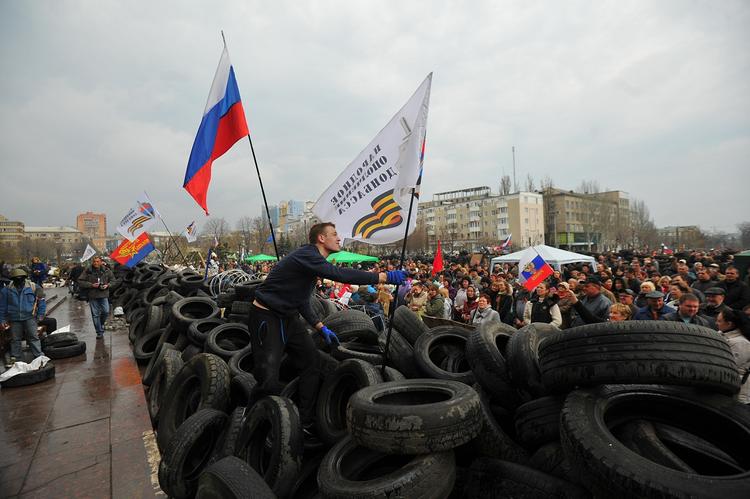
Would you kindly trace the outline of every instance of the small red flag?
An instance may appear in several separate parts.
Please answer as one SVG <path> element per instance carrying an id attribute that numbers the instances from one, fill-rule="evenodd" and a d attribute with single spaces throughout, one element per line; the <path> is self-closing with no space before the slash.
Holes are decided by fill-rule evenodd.
<path id="1" fill-rule="evenodd" d="M 440 272 L 444 270 L 442 253 L 441 246 L 441 242 L 442 241 L 438 240 L 437 249 L 433 262 L 432 275 L 435 275 Z"/>

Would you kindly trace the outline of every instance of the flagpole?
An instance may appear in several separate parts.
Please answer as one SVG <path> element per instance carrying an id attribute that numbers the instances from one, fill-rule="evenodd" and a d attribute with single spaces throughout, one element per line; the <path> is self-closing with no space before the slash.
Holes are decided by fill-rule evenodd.
<path id="1" fill-rule="evenodd" d="M 180 249 L 178 244 L 174 240 L 174 238 L 170 230 L 167 226 L 160 212 L 156 210 L 159 219 L 167 231 L 169 235 L 171 243 L 173 242 L 184 263 L 187 268 L 189 265 L 186 259 L 182 253 Z M 149 201 L 153 203 L 150 198 L 150 197 L 144 189 L 144 193 Z M 162 257 L 164 260 L 164 252 L 162 252 Z"/>
<path id="2" fill-rule="evenodd" d="M 385 377 L 385 370 L 388 357 L 388 353 L 393 324 L 393 319 L 398 298 L 399 285 L 397 283 L 394 293 L 395 296 L 393 305 L 389 309 L 389 315 L 388 328 L 384 350 L 381 370 L 381 374 Z M 400 258 L 399 269 L 403 267 L 405 257 L 406 247 L 409 230 L 409 226 L 413 207 L 413 203 L 415 195 L 415 190 L 414 186 L 411 190 L 411 194 L 405 230 L 405 234 Z"/>
<path id="3" fill-rule="evenodd" d="M 253 145 L 252 140 L 249 134 L 247 135 L 250 145 L 253 159 L 261 190 L 268 221 L 277 261 L 279 260 L 279 254 L 278 250 L 274 231 L 267 202 L 266 196 L 260 173 L 256 156 Z"/>

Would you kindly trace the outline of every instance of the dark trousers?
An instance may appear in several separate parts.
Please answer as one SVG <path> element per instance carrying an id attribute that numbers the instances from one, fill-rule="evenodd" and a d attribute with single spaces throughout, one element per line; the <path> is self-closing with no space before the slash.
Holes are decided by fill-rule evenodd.
<path id="1" fill-rule="evenodd" d="M 320 358 L 315 344 L 298 317 L 294 316 L 281 316 L 273 312 L 252 305 L 248 320 L 253 356 L 253 373 L 257 381 L 256 395 L 278 395 L 283 387 L 279 379 L 279 372 L 283 354 L 286 352 L 293 366 L 299 372 L 299 383 L 300 417 L 304 425 L 311 424 L 315 419 L 315 406 L 320 383 Z"/>

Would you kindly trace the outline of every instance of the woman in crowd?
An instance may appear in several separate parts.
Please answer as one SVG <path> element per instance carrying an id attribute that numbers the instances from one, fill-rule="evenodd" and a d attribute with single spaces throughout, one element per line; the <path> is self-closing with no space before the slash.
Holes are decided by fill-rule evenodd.
<path id="1" fill-rule="evenodd" d="M 453 302 L 449 295 L 449 291 L 446 287 L 442 287 L 438 291 L 444 300 L 444 309 L 443 318 L 447 319 L 451 319 L 452 312 L 453 308 Z"/>
<path id="2" fill-rule="evenodd" d="M 461 322 L 470 323 L 473 311 L 478 307 L 477 299 L 477 295 L 475 287 L 473 285 L 469 285 L 466 289 L 466 299 L 463 306 L 461 313 Z"/>
<path id="3" fill-rule="evenodd" d="M 529 300 L 525 306 L 523 316 L 523 324 L 527 325 L 533 322 L 538 323 L 546 323 L 559 327 L 563 324 L 560 310 L 557 304 L 558 296 L 549 292 L 549 283 L 543 282 L 536 287 L 536 297 Z"/>
<path id="4" fill-rule="evenodd" d="M 740 402 L 746 404 L 750 404 L 750 383 L 748 379 L 750 372 L 750 320 L 743 312 L 729 308 L 726 308 L 717 315 L 716 322 L 717 327 L 729 344 L 738 366 L 738 368 L 742 383 L 740 391 L 737 397 Z"/>
<path id="5" fill-rule="evenodd" d="M 490 305 L 490 298 L 488 294 L 482 292 L 477 301 L 477 306 L 473 312 L 470 323 L 476 326 L 493 321 L 500 322 L 500 317 L 497 311 L 494 310 Z"/>
<path id="6" fill-rule="evenodd" d="M 513 325 L 513 291 L 511 286 L 504 279 L 500 279 L 497 281 L 498 287 L 498 292 L 495 303 L 496 304 L 495 309 L 499 314 L 501 321 L 509 325 Z"/>
<path id="7" fill-rule="evenodd" d="M 625 321 L 630 320 L 632 314 L 632 310 L 629 306 L 622 303 L 615 303 L 610 307 L 610 311 L 609 320 L 612 322 L 621 321 Z"/>

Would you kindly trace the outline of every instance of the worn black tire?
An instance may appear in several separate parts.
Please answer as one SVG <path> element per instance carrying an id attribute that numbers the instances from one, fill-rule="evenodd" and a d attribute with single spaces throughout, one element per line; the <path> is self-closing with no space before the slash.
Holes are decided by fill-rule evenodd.
<path id="1" fill-rule="evenodd" d="M 565 456 L 561 445 L 559 441 L 550 442 L 540 447 L 533 453 L 529 459 L 528 466 L 566 481 L 573 481 L 571 478 L 570 466 Z"/>
<path id="2" fill-rule="evenodd" d="M 342 361 L 348 359 L 358 359 L 373 364 L 377 364 L 382 363 L 383 357 L 383 349 L 381 345 L 377 345 L 348 341 L 340 344 L 331 349 L 331 356 L 338 360 Z"/>
<path id="3" fill-rule="evenodd" d="M 378 344 L 378 332 L 371 318 L 365 313 L 358 310 L 348 309 L 337 311 L 329 315 L 325 321 L 325 325 L 336 334 L 341 342 L 352 341 L 356 341 L 361 343 Z"/>
<path id="4" fill-rule="evenodd" d="M 186 333 L 190 324 L 196 320 L 212 318 L 218 317 L 220 311 L 217 305 L 212 299 L 203 297 L 188 297 L 180 300 L 172 306 L 172 323 L 173 327 L 182 333 Z"/>
<path id="5" fill-rule="evenodd" d="M 523 404 L 517 408 L 515 415 L 515 423 L 516 433 L 520 442 L 530 449 L 535 449 L 549 442 L 559 441 L 560 417 L 565 397 L 546 396 Z"/>
<path id="6" fill-rule="evenodd" d="M 181 356 L 182 360 L 186 363 L 191 359 L 197 355 L 203 353 L 203 350 L 199 347 L 191 343 L 190 343 L 182 349 Z"/>
<path id="7" fill-rule="evenodd" d="M 200 475 L 205 468 L 211 463 L 215 447 L 224 431 L 227 419 L 227 415 L 220 411 L 209 409 L 205 409 L 197 412 L 184 421 L 176 431 L 168 446 L 162 452 L 158 475 L 160 488 L 171 497 L 178 499 L 193 498 L 196 492 Z"/>
<path id="8" fill-rule="evenodd" d="M 154 305 L 150 305 L 146 307 L 145 318 L 146 316 L 146 321 L 144 327 L 144 331 L 146 334 L 159 329 L 162 327 L 163 311 L 161 306 Z"/>
<path id="9" fill-rule="evenodd" d="M 74 333 L 55 333 L 57 334 L 47 335 L 41 339 L 41 343 L 42 349 L 52 346 L 67 346 L 75 344 L 79 342 L 78 336 Z"/>
<path id="10" fill-rule="evenodd" d="M 205 353 L 197 355 L 184 364 L 171 385 L 162 404 L 166 404 L 160 409 L 157 441 L 161 448 L 165 448 L 180 425 L 191 415 L 201 409 L 213 409 L 225 411 L 228 403 L 230 375 L 227 365 L 222 359 L 214 355 Z"/>
<path id="11" fill-rule="evenodd" d="M 541 378 L 538 353 L 539 343 L 544 339 L 560 331 L 557 327 L 543 323 L 533 323 L 522 328 L 512 335 L 506 346 L 506 363 L 507 369 L 514 386 L 532 395 L 532 399 L 546 394 Z"/>
<path id="12" fill-rule="evenodd" d="M 218 318 L 213 318 L 193 321 L 188 327 L 187 332 L 188 339 L 194 344 L 200 347 L 204 347 L 206 341 L 209 333 L 216 327 L 226 322 L 225 320 L 217 317 Z"/>
<path id="13" fill-rule="evenodd" d="M 407 379 L 401 372 L 396 369 L 386 365 L 384 370 L 382 364 L 376 366 L 378 371 L 381 375 L 384 382 L 397 381 L 401 381 Z"/>
<path id="14" fill-rule="evenodd" d="M 266 482 L 277 496 L 286 497 L 294 485 L 294 481 L 300 469 L 303 451 L 303 440 L 299 416 L 296 406 L 288 399 L 276 396 L 267 396 L 255 403 L 246 414 L 246 424 L 237 448 L 237 455 L 262 475 Z M 265 447 L 268 438 L 271 448 Z"/>
<path id="15" fill-rule="evenodd" d="M 174 380 L 184 364 L 178 351 L 174 350 L 166 349 L 152 382 L 149 388 L 147 404 L 149 414 L 153 425 L 156 427 L 159 419 L 159 415 L 162 404 Z"/>
<path id="16" fill-rule="evenodd" d="M 301 468 L 290 493 L 289 497 L 293 499 L 318 499 L 322 498 L 317 480 L 318 471 L 321 463 L 328 449 L 327 448 L 315 449 L 311 449 L 306 446 Z"/>
<path id="17" fill-rule="evenodd" d="M 135 343 L 136 339 L 141 333 L 145 325 L 145 310 L 146 309 L 142 308 L 135 311 L 128 322 L 129 322 L 128 331 L 128 338 L 131 343 Z"/>
<path id="18" fill-rule="evenodd" d="M 480 386 L 474 384 L 474 388 L 477 392 L 480 398 L 483 424 L 480 432 L 477 436 L 470 444 L 473 447 L 475 455 L 496 458 L 523 464 L 527 462 L 529 458 L 528 454 L 502 426 L 491 410 L 490 400 L 488 394 L 484 392 Z"/>
<path id="19" fill-rule="evenodd" d="M 750 455 L 747 451 L 750 446 L 750 408 L 726 396 L 702 393 L 691 389 L 653 385 L 606 385 L 597 388 L 573 391 L 566 399 L 561 418 L 561 443 L 575 476 L 585 477 L 586 486 L 597 496 L 618 497 L 692 497 L 745 498 L 750 487 Z M 668 422 L 710 442 L 741 464 L 745 473 L 722 476 L 709 476 L 693 473 L 687 473 L 661 466 L 628 450 L 626 446 L 614 437 L 607 424 L 612 424 L 615 416 L 619 425 L 631 420 L 640 419 Z"/>
<path id="20" fill-rule="evenodd" d="M 195 273 L 189 272 L 191 273 L 183 273 L 177 278 L 178 287 L 182 294 L 186 294 L 190 292 L 201 288 L 204 283 L 204 279 L 202 275 Z"/>
<path id="21" fill-rule="evenodd" d="M 331 446 L 346 436 L 348 432 L 346 417 L 347 404 L 351 396 L 362 388 L 382 383 L 382 378 L 376 367 L 369 363 L 356 359 L 348 359 L 341 362 L 336 370 L 324 381 L 319 390 L 316 408 L 316 423 L 319 439 Z"/>
<path id="22" fill-rule="evenodd" d="M 477 382 L 489 393 L 496 402 L 504 407 L 511 409 L 516 407 L 519 399 L 518 394 L 512 384 L 507 370 L 505 353 L 507 345 L 512 335 L 516 332 L 515 328 L 500 322 L 492 321 L 481 325 L 471 332 L 466 348 L 466 355 Z"/>
<path id="23" fill-rule="evenodd" d="M 444 380 L 415 379 L 411 380 L 383 383 L 361 389 L 350 397 L 347 412 L 347 422 L 353 439 L 359 444 L 372 449 L 395 454 L 415 454 L 446 451 L 467 443 L 478 435 L 483 424 L 479 396 L 471 387 L 459 382 Z"/>
<path id="24" fill-rule="evenodd" d="M 421 334 L 414 345 L 414 358 L 420 370 L 426 377 L 456 381 L 470 384 L 474 384 L 474 375 L 465 355 L 466 345 L 470 332 L 465 329 L 452 326 L 438 326 Z"/>
<path id="25" fill-rule="evenodd" d="M 717 469 L 721 468 L 724 472 L 728 469 L 733 470 L 734 473 L 742 473 L 743 469 L 740 463 L 713 444 L 706 440 L 676 427 L 663 423 L 653 423 L 655 431 L 656 437 L 671 448 L 683 449 L 703 460 L 702 466 L 706 464 Z M 713 474 L 719 474 L 715 472 Z"/>
<path id="26" fill-rule="evenodd" d="M 335 304 L 330 300 L 321 297 L 315 294 L 313 294 L 310 300 L 310 304 L 320 320 L 323 320 L 338 310 Z"/>
<path id="27" fill-rule="evenodd" d="M 143 374 L 142 380 L 142 384 L 148 386 L 152 383 L 158 372 L 159 367 L 167 350 L 176 350 L 173 344 L 166 342 L 157 345 L 157 349 L 151 358 Z"/>
<path id="28" fill-rule="evenodd" d="M 250 374 L 238 374 L 231 379 L 230 384 L 230 397 L 229 408 L 244 407 L 249 407 L 252 395 L 257 383 L 255 377 Z"/>
<path id="29" fill-rule="evenodd" d="M 412 311 L 405 305 L 400 306 L 394 311 L 393 322 L 394 327 L 399 330 L 402 336 L 413 346 L 421 335 L 429 330 L 429 329 L 419 317 L 417 314 Z"/>
<path id="30" fill-rule="evenodd" d="M 1 388 L 9 388 L 26 386 L 39 383 L 51 379 L 55 378 L 55 367 L 52 362 L 48 362 L 45 366 L 37 370 L 24 373 L 20 373 L 0 383 Z"/>
<path id="31" fill-rule="evenodd" d="M 224 292 L 220 293 L 216 298 L 217 305 L 221 308 L 230 308 L 232 303 L 237 299 L 236 295 L 234 291 Z"/>
<path id="32" fill-rule="evenodd" d="M 230 412 L 225 431 L 215 449 L 213 460 L 217 461 L 225 457 L 232 456 L 236 454 L 240 440 L 240 436 L 245 424 L 246 407 L 236 407 Z"/>
<path id="33" fill-rule="evenodd" d="M 276 499 L 276 496 L 257 472 L 241 459 L 231 456 L 222 459 L 207 467 L 200 476 L 196 493 L 196 499 Z"/>
<path id="34" fill-rule="evenodd" d="M 234 287 L 234 291 L 236 295 L 238 300 L 243 300 L 251 303 L 254 296 L 254 290 L 264 281 L 261 279 L 255 279 L 239 284 Z"/>
<path id="35" fill-rule="evenodd" d="M 360 446 L 350 438 L 346 438 L 330 449 L 321 462 L 318 474 L 318 483 L 323 496 L 328 499 L 406 498 L 413 499 L 444 499 L 449 496 L 455 481 L 455 464 L 453 452 L 449 451 L 415 456 L 394 456 Z"/>
<path id="36" fill-rule="evenodd" d="M 735 359 L 727 342 L 718 332 L 700 326 L 669 321 L 627 321 L 619 323 L 607 323 L 586 325 L 554 334 L 546 338 L 540 349 L 540 366 L 542 370 L 542 379 L 548 390 L 559 392 L 567 391 L 576 386 L 592 386 L 609 383 L 634 383 L 684 385 L 703 388 L 727 394 L 737 393 L 741 384 Z"/>
<path id="37" fill-rule="evenodd" d="M 241 315 L 245 317 L 249 315 L 251 308 L 251 303 L 239 300 L 235 300 L 231 305 L 230 310 L 232 314 Z"/>
<path id="38" fill-rule="evenodd" d="M 526 466 L 510 462 L 487 458 L 480 458 L 472 464 L 468 483 L 464 492 L 464 496 L 474 499 L 492 499 L 504 497 L 533 498 L 571 498 L 582 499 L 591 497 L 588 491 L 579 486 Z"/>
<path id="39" fill-rule="evenodd" d="M 252 375 L 254 366 L 252 352 L 250 349 L 245 349 L 234 354 L 229 360 L 228 365 L 230 372 L 233 377 L 242 374 L 248 374 Z"/>
<path id="40" fill-rule="evenodd" d="M 391 331 L 390 343 L 388 347 L 387 365 L 390 365 L 398 370 L 407 378 L 417 378 L 421 376 L 416 366 L 413 348 L 403 337 L 398 330 L 394 327 Z M 381 344 L 385 350 L 386 344 L 386 335 L 382 336 Z"/>
<path id="41" fill-rule="evenodd" d="M 240 352 L 248 351 L 251 348 L 250 335 L 247 325 L 238 323 L 225 323 L 216 327 L 209 333 L 204 346 L 204 351 L 217 355 L 227 361 L 234 355 Z"/>
<path id="42" fill-rule="evenodd" d="M 80 341 L 75 344 L 64 346 L 49 346 L 44 349 L 44 354 L 51 359 L 61 359 L 73 357 L 80 355 L 85 354 L 87 345 L 84 341 Z"/>
<path id="43" fill-rule="evenodd" d="M 660 440 L 651 421 L 645 420 L 635 420 L 619 425 L 611 431 L 614 436 L 629 449 L 653 463 L 691 474 L 697 473 L 692 467 Z M 741 473 L 742 469 L 734 472 Z"/>
<path id="44" fill-rule="evenodd" d="M 155 353 L 159 341 L 163 334 L 163 330 L 158 329 L 146 333 L 137 339 L 133 351 L 133 355 L 136 361 L 140 364 L 145 364 L 149 362 L 151 358 Z"/>

